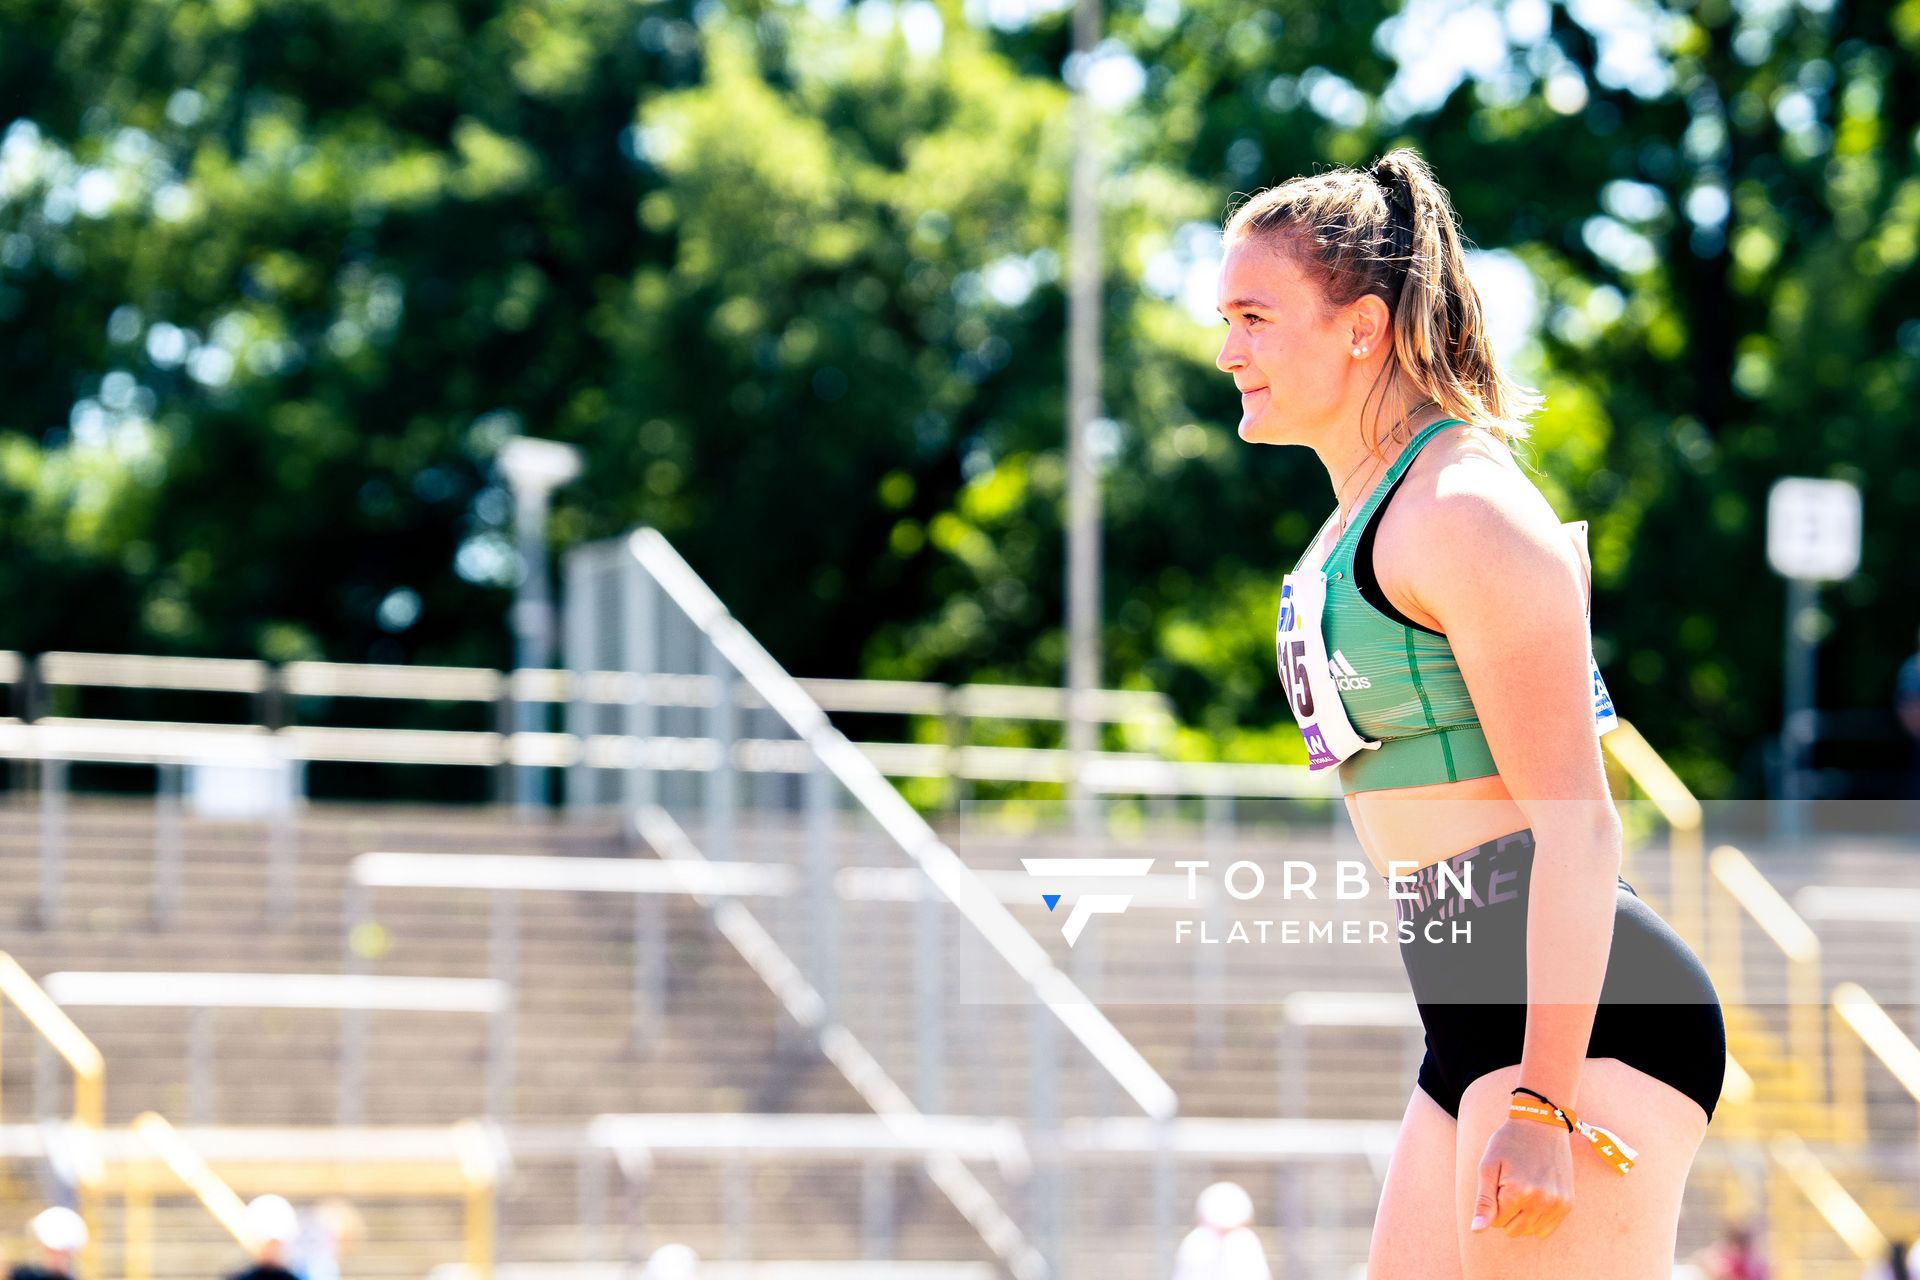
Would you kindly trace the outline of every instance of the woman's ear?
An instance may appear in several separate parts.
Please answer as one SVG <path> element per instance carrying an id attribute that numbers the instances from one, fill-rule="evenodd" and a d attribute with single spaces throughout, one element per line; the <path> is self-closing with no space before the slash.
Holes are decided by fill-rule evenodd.
<path id="1" fill-rule="evenodd" d="M 1391 315 L 1384 301 L 1375 295 L 1367 294 L 1352 304 L 1349 324 L 1352 349 L 1370 355 L 1379 350 L 1391 340 Z"/>

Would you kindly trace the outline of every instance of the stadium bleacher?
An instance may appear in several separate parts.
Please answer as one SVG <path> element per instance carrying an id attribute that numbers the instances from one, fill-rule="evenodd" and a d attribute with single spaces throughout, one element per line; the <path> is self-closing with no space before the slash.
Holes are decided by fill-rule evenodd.
<path id="1" fill-rule="evenodd" d="M 500 1275 L 584 1277 L 673 1239 L 691 1244 L 728 1274 L 803 1275 L 792 1267 L 926 1264 L 926 1273 L 1158 1277 L 1198 1188 L 1226 1176 L 1249 1188 L 1281 1275 L 1333 1275 L 1363 1256 L 1384 1161 L 1420 1049 L 1392 946 L 1177 946 L 1175 920 L 1225 929 L 1275 912 L 1271 901 L 1187 903 L 1162 880 L 1070 947 L 1023 858 L 1152 857 L 1160 874 L 1187 860 L 1328 863 L 1355 850 L 1310 802 L 1278 820 L 1220 822 L 1219 806 L 1115 806 L 1108 830 L 996 823 L 981 811 L 928 828 L 764 654 L 668 565 L 658 573 L 698 627 L 660 638 L 659 686 L 595 679 L 627 702 L 531 745 L 495 737 L 353 740 L 373 759 L 531 760 L 588 784 L 564 811 L 470 804 L 300 803 L 224 818 L 177 800 L 16 792 L 0 805 L 0 906 L 12 953 L 32 975 L 92 974 L 51 984 L 108 1061 L 107 1124 L 160 1111 L 191 1141 L 221 1142 L 222 1127 L 443 1126 L 484 1116 L 504 1158 L 491 1251 Z M 1821 1030 L 1835 1074 L 1793 1062 L 1806 1021 L 1789 1004 L 1811 971 L 1779 941 L 1796 926 L 1817 941 L 1819 992 L 1843 978 L 1879 995 L 1891 1025 L 1913 1035 L 1914 939 L 1841 892 L 1900 882 L 1897 847 L 1830 841 L 1715 858 L 1706 900 L 1717 965 L 1739 956 L 1739 1086 L 1699 1163 L 1681 1235 L 1682 1254 L 1711 1241 L 1724 1217 L 1762 1205 L 1809 1277 L 1849 1275 L 1876 1234 L 1911 1227 L 1915 1095 L 1872 1049 L 1853 1112 L 1834 1099 L 1853 1032 Z M 116 972 L 455 980 L 506 994 L 484 1008 L 342 1010 L 316 997 L 204 1001 L 184 982 L 164 999 L 111 991 Z M 462 1257 L 467 1221 L 459 1197 L 357 1196 L 370 1230 L 353 1270 L 374 1277 L 419 1275 Z M 231 1269 L 237 1249 L 202 1207 L 175 1190 L 154 1204 L 154 1276 L 205 1276 Z M 0 1060 L 0 1121 L 57 1115 L 68 1105 L 59 1070 L 9 1012 Z M 1011 1125 L 1022 1156 L 940 1150 L 941 1115 Z M 1198 777 L 1109 761 L 1114 795 L 1177 794 Z M 1656 843 L 1632 852 L 1627 875 L 1656 904 L 1680 889 Z M 22 1219 L 49 1190 L 25 1155 L 8 1163 L 0 1203 Z M 1300 923 L 1378 917 L 1383 900 L 1290 900 Z M 118 1206 L 104 1217 L 99 1274 L 132 1273 Z M 646 1117 L 715 1117 L 708 1140 L 644 1138 Z M 64 725 L 63 750 L 109 752 L 110 725 Z M 134 753 L 180 751 L 174 729 L 130 740 Z M 1781 906 L 1815 889 L 1809 928 Z M 1296 783 L 1261 774 L 1257 794 L 1287 797 Z M 1053 764 L 1000 757 L 991 765 L 1038 775 Z M 812 1118 L 806 1144 L 779 1139 L 794 1118 Z M 668 692 L 634 721 L 635 688 Z M 15 724 L 8 751 L 44 747 Z"/>

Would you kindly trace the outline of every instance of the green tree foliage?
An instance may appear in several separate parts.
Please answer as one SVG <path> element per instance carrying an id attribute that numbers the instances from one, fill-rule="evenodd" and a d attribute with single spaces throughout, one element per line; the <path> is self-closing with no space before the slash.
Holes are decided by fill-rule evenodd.
<path id="1" fill-rule="evenodd" d="M 590 464 L 554 514 L 562 544 L 648 522 L 666 530 L 782 659 L 805 673 L 1056 682 L 1061 671 L 1067 13 L 992 5 L 629 4 L 621 0 L 434 0 L 399 7 L 311 0 L 0 0 L 0 310 L 9 401 L 0 423 L 0 590 L 13 646 L 502 663 L 512 514 L 490 458 L 516 430 L 580 444 Z M 1876 706 L 1912 630 L 1920 467 L 1906 441 L 1920 330 L 1907 303 L 1920 236 L 1916 85 L 1920 6 L 1894 3 L 1348 4 L 1151 0 L 1110 10 L 1106 67 L 1138 62 L 1139 95 L 1099 116 L 1105 219 L 1106 680 L 1174 694 L 1194 753 L 1295 759 L 1270 661 L 1275 585 L 1329 506 L 1313 458 L 1239 443 L 1231 383 L 1212 366 L 1221 332 L 1196 318 L 1186 292 L 1232 195 L 1408 141 L 1428 154 L 1476 242 L 1526 265 L 1538 308 L 1538 336 L 1510 356 L 1549 397 L 1530 456 L 1562 516 L 1593 520 L 1597 645 L 1620 704 L 1709 791 L 1756 789 L 1753 749 L 1778 719 L 1781 591 L 1762 558 L 1765 488 L 1780 474 L 1846 475 L 1863 483 L 1870 538 L 1861 575 L 1831 593 L 1823 702 Z"/>
<path id="2" fill-rule="evenodd" d="M 1061 86 L 1023 75 L 963 32 L 916 54 L 898 31 L 867 37 L 796 14 L 754 26 L 716 18 L 707 30 L 708 73 L 701 84 L 652 99 L 639 114 L 640 145 L 663 185 L 641 203 L 641 219 L 676 242 L 673 262 L 640 271 L 614 332 L 624 371 L 614 397 L 649 414 L 625 474 L 643 475 L 654 498 L 676 498 L 664 527 L 795 669 L 855 675 L 866 637 L 890 626 L 911 625 L 928 669 L 1031 671 L 1028 652 L 1047 627 L 1048 588 L 1026 589 L 1058 555 L 1040 527 L 996 543 L 952 515 L 963 480 L 992 451 L 1051 449 L 1057 437 L 1061 310 L 1057 288 L 1066 150 Z M 623 519 L 648 515 L 643 494 L 615 508 Z"/>
<path id="3" fill-rule="evenodd" d="M 1639 6 L 1409 4 L 1391 17 L 1360 7 L 1296 3 L 1247 8 L 1203 1 L 1116 15 L 1115 31 L 1148 67 L 1142 157 L 1177 163 L 1215 192 L 1243 191 L 1333 162 L 1355 164 L 1404 141 L 1419 146 L 1451 189 L 1472 239 L 1522 258 L 1541 292 L 1539 340 L 1510 355 L 1549 398 L 1530 450 L 1543 487 L 1565 517 L 1594 520 L 1597 642 L 1622 706 L 1710 793 L 1760 788 L 1758 746 L 1779 721 L 1783 590 L 1763 559 L 1766 489 L 1781 474 L 1834 475 L 1864 487 L 1868 547 L 1859 575 L 1830 592 L 1821 678 L 1825 705 L 1884 707 L 1893 669 L 1912 642 L 1916 578 L 1908 552 L 1920 531 L 1920 472 L 1902 406 L 1914 388 L 1920 333 L 1910 302 L 1920 214 L 1919 6 L 1904 4 L 1733 4 L 1723 0 Z M 1201 676 L 1212 711 L 1260 724 L 1272 701 L 1235 705 L 1232 677 L 1205 664 L 1203 643 L 1244 629 L 1250 610 L 1236 554 L 1256 560 L 1256 581 L 1306 540 L 1292 513 L 1325 510 L 1319 485 L 1262 489 L 1283 516 L 1270 530 L 1206 522 L 1222 543 L 1197 620 L 1163 600 L 1157 660 Z M 1157 422 L 1231 423 L 1230 391 L 1179 383 L 1184 406 Z M 1226 435 L 1225 451 L 1242 470 L 1245 452 Z"/>
<path id="4" fill-rule="evenodd" d="M 0 82 L 8 87 L 0 213 L 0 303 L 10 399 L 0 438 L 0 527 L 14 551 L 0 572 L 13 646 L 502 661 L 505 496 L 491 483 L 488 453 L 514 424 L 568 434 L 609 380 L 612 352 L 589 321 L 647 253 L 664 253 L 632 220 L 644 176 L 621 151 L 637 85 L 672 86 L 700 70 L 694 29 L 662 7 L 643 17 L 624 3 L 374 4 L 212 2 L 29 4 L 0 6 Z"/>

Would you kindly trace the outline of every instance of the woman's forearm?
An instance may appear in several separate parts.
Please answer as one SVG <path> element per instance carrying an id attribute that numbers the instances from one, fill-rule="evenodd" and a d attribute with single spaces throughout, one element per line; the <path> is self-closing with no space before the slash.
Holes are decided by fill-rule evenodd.
<path id="1" fill-rule="evenodd" d="M 1592 826 L 1536 833 L 1527 925 L 1528 1002 L 1520 1082 L 1568 1108 L 1578 1110 L 1578 1086 L 1611 948 L 1622 840 L 1618 821 L 1604 820 Z"/>

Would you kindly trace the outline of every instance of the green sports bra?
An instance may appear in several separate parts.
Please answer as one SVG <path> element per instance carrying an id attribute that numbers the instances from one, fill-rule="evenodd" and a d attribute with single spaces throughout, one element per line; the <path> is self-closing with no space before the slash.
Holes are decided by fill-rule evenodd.
<path id="1" fill-rule="evenodd" d="M 1450 417 L 1429 425 L 1414 436 L 1356 512 L 1321 566 L 1327 577 L 1322 629 L 1331 674 L 1352 728 L 1379 748 L 1359 751 L 1340 763 L 1341 789 L 1347 793 L 1424 785 L 1487 776 L 1498 772 L 1447 636 L 1419 625 L 1395 611 L 1372 576 L 1373 521 L 1424 445 L 1445 426 L 1466 424 Z"/>

